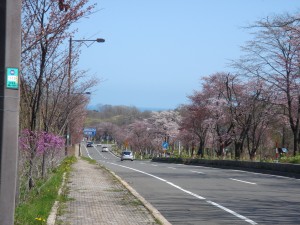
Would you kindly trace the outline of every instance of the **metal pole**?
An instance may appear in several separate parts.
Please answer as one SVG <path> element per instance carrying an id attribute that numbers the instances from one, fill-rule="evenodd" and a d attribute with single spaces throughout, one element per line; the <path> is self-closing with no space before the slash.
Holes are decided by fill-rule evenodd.
<path id="1" fill-rule="evenodd" d="M 70 97 L 71 81 L 71 68 L 72 64 L 71 66 L 72 49 L 72 38 L 70 38 L 69 41 L 69 59 L 68 64 L 69 62 L 68 67 L 68 98 Z"/>
<path id="2" fill-rule="evenodd" d="M 71 68 L 72 46 L 72 39 L 70 36 L 69 42 L 69 46 L 68 63 L 68 80 L 67 97 L 67 115 L 66 132 L 66 141 L 65 152 L 65 156 L 69 155 L 68 154 L 68 147 L 70 144 L 70 140 L 69 117 L 70 111 L 69 113 L 70 106 L 69 108 L 70 101 L 71 77 Z"/>
<path id="3" fill-rule="evenodd" d="M 21 44 L 21 0 L 0 0 L 0 82 L 0 162 L 0 225 L 14 225 L 14 220 L 15 200 L 17 175 L 18 153 L 19 116 L 19 80 L 20 66 Z"/>

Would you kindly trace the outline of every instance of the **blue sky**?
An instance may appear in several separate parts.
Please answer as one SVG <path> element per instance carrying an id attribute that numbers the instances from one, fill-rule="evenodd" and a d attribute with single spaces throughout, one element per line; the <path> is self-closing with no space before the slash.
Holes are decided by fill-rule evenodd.
<path id="1" fill-rule="evenodd" d="M 287 12 L 292 13 L 298 12 L 300 8 L 300 1 L 296 0 L 126 0 L 96 0 L 98 12 L 75 25 L 79 29 L 73 39 L 90 38 L 104 38 L 106 43 L 96 43 L 88 48 L 82 46 L 79 67 L 80 69 L 88 69 L 91 74 L 96 76 L 103 81 L 92 90 L 90 105 L 106 104 L 113 105 L 123 105 L 147 108 L 173 109 L 188 102 L 187 96 L 192 94 L 194 90 L 200 90 L 200 78 L 217 72 L 230 71 L 228 66 L 229 60 L 238 59 L 242 54 L 239 47 L 249 40 L 253 40 L 246 30 L 242 28 L 262 18 Z"/>

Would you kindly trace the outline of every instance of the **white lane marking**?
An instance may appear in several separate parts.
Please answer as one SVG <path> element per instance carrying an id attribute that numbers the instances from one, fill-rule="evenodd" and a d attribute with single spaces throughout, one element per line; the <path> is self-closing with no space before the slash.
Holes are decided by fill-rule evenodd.
<path id="1" fill-rule="evenodd" d="M 221 209 L 222 209 L 227 212 L 247 222 L 254 225 L 257 224 L 257 223 L 249 219 L 248 218 L 241 215 L 231 210 L 216 203 L 211 201 L 206 201 L 209 203 Z"/>
<path id="2" fill-rule="evenodd" d="M 174 169 L 175 170 L 177 168 L 171 167 L 167 167 L 170 169 Z"/>
<path id="3" fill-rule="evenodd" d="M 254 183 L 250 182 L 237 179 L 231 178 L 229 178 L 229 179 L 240 182 L 250 184 L 256 185 L 256 183 Z"/>
<path id="4" fill-rule="evenodd" d="M 84 148 L 85 150 L 90 159 L 92 159 L 92 158 L 89 153 L 87 148 L 85 146 Z"/>
<path id="5" fill-rule="evenodd" d="M 261 173 L 252 172 L 239 170 L 232 170 L 232 171 L 244 173 L 247 173 L 259 175 L 272 177 L 281 178 L 292 180 L 300 181 L 300 179 L 297 178 L 287 177 L 282 176 L 278 175 L 267 174 Z"/>
<path id="6" fill-rule="evenodd" d="M 120 158 L 119 159 L 121 158 L 118 156 L 117 156 L 110 151 L 108 152 L 116 158 Z"/>
<path id="7" fill-rule="evenodd" d="M 201 174 L 205 174 L 202 172 L 198 171 L 190 170 L 191 172 Z"/>
<path id="8" fill-rule="evenodd" d="M 150 164 L 153 166 L 159 166 L 155 164 L 154 164 Z"/>
<path id="9" fill-rule="evenodd" d="M 114 166 L 119 166 L 125 168 L 141 173 L 152 177 L 164 182 L 182 191 L 199 199 L 204 200 L 205 200 L 205 198 L 201 196 L 184 189 L 179 186 L 172 183 L 164 179 L 151 174 L 147 173 L 143 171 L 139 170 L 129 167 L 121 165 L 114 163 L 109 162 L 109 164 L 116 165 Z M 215 206 L 245 221 L 249 223 L 254 225 L 257 224 L 257 223 L 253 221 L 248 218 L 241 215 L 229 209 L 211 201 L 206 201 L 206 202 Z"/>
<path id="10" fill-rule="evenodd" d="M 169 182 L 167 181 L 166 183 L 182 191 L 195 197 L 199 199 L 204 200 L 205 198 L 189 191 L 182 188 L 177 185 L 176 185 L 171 182 Z"/>
<path id="11" fill-rule="evenodd" d="M 282 178 L 291 180 L 298 181 L 300 182 L 300 179 L 299 178 L 287 177 L 278 175 L 266 174 L 262 173 L 252 172 L 242 170 L 238 170 L 230 169 L 227 171 L 231 171 L 243 173 L 255 174 L 257 175 L 271 177 Z M 200 166 L 200 165 L 198 166 L 190 165 L 180 164 L 186 167 L 201 168 L 199 167 L 206 169 L 219 170 L 223 170 L 222 168 L 218 168 L 210 167 Z M 180 165 L 179 163 L 178 165 Z"/>
<path id="12" fill-rule="evenodd" d="M 96 150 L 101 157 L 107 160 L 107 157 L 101 152 L 99 152 L 101 151 L 96 148 Z"/>

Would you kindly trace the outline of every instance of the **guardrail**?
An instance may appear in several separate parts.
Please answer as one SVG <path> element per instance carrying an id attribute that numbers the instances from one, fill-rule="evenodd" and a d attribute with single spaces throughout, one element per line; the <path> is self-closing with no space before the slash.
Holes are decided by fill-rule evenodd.
<path id="1" fill-rule="evenodd" d="M 172 158 L 160 158 L 156 157 L 151 160 L 155 162 L 174 163 L 180 163 L 194 165 L 215 167 L 231 169 L 238 169 L 250 171 L 255 171 L 259 172 L 279 175 L 292 177 L 296 178 L 300 178 L 300 164 L 281 163 L 277 163 L 255 162 L 248 161 L 226 160 L 217 160 L 195 159 Z"/>

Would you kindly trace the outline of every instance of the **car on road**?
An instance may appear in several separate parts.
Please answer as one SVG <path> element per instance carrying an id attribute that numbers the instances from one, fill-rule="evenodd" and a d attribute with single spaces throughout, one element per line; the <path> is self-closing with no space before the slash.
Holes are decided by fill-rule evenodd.
<path id="1" fill-rule="evenodd" d="M 87 142 L 86 147 L 93 147 L 93 142 Z"/>
<path id="2" fill-rule="evenodd" d="M 121 154 L 121 161 L 125 160 L 129 160 L 133 161 L 133 153 L 132 152 L 128 150 L 124 150 Z"/>
<path id="3" fill-rule="evenodd" d="M 104 146 L 103 148 L 102 146 L 102 152 L 108 152 L 108 150 L 109 152 L 108 147 Z"/>

